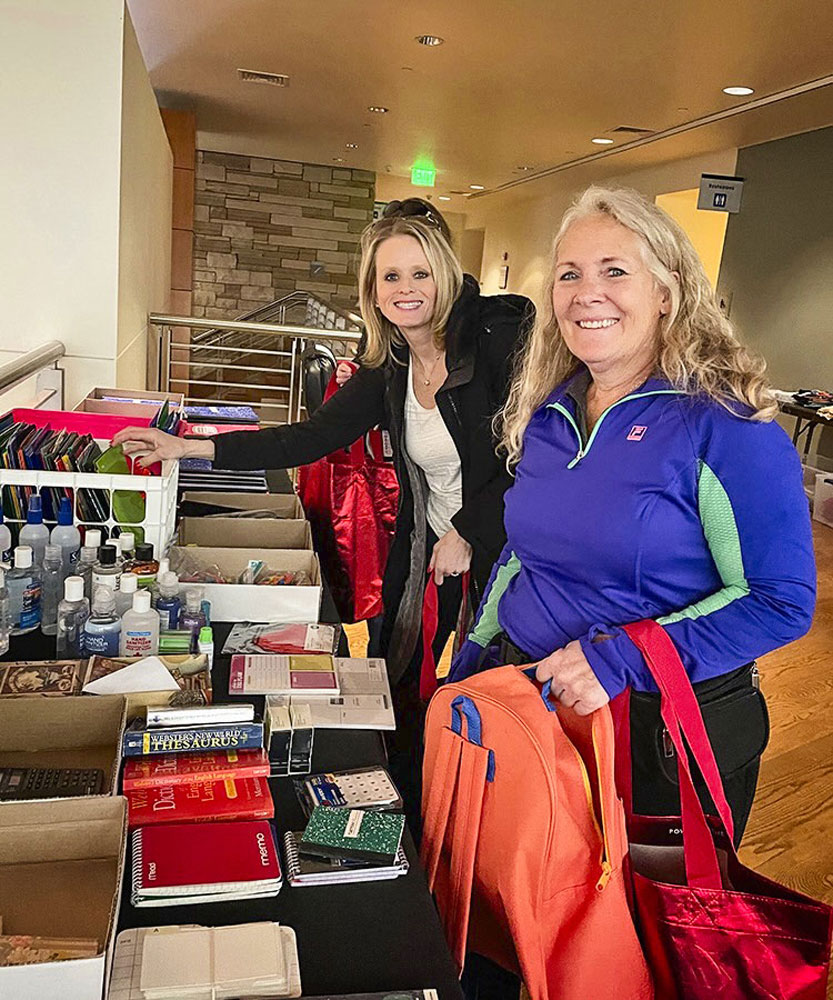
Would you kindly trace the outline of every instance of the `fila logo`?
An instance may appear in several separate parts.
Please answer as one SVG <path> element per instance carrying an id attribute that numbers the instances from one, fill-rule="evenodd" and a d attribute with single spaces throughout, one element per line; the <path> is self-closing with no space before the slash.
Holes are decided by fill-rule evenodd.
<path id="1" fill-rule="evenodd" d="M 634 425 L 631 429 L 627 437 L 627 441 L 641 441 L 647 430 L 647 426 L 638 425 Z"/>

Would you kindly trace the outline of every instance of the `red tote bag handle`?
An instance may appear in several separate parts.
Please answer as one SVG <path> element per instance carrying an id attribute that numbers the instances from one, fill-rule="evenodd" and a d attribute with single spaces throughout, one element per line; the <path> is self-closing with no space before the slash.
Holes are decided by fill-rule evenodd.
<path id="1" fill-rule="evenodd" d="M 362 468 L 366 463 L 366 459 L 364 443 L 364 437 L 363 435 L 349 446 L 350 461 L 350 465 L 355 468 Z M 325 403 L 337 392 L 340 387 L 337 382 L 335 372 L 334 372 L 329 381 L 325 390 L 323 401 Z M 347 361 L 339 362 L 349 365 L 352 369 L 354 373 L 358 369 L 358 365 L 352 362 Z"/>
<path id="2" fill-rule="evenodd" d="M 642 654 L 661 695 L 661 715 L 677 754 L 686 873 L 689 885 L 704 888 L 721 889 L 722 883 L 712 832 L 694 785 L 686 742 L 715 805 L 722 825 L 731 842 L 733 835 L 733 819 L 697 699 L 674 644 L 663 628 L 651 619 L 624 626 L 624 630 Z"/>
<path id="3" fill-rule="evenodd" d="M 420 675 L 420 698 L 425 701 L 429 700 L 438 687 L 436 673 L 436 664 L 433 649 L 433 645 L 438 629 L 438 589 L 434 576 L 433 571 L 429 570 L 423 600 L 422 630 L 423 654 Z M 464 601 L 469 587 L 470 572 L 466 571 L 462 576 L 462 601 Z"/>

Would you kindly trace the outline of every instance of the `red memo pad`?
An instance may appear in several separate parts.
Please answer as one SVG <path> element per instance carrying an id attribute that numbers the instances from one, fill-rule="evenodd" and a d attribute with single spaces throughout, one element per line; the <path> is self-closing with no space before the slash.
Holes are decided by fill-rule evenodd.
<path id="1" fill-rule="evenodd" d="M 141 854 L 141 879 L 137 887 L 142 891 L 162 890 L 169 887 L 255 882 L 278 879 L 281 873 L 271 826 L 265 821 L 239 821 L 198 824 L 175 824 L 145 827 L 135 831 L 134 841 Z"/>

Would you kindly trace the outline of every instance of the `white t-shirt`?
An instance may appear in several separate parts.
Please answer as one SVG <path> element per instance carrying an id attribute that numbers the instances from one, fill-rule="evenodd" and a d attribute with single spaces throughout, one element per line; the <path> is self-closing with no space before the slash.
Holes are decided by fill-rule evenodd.
<path id="1" fill-rule="evenodd" d="M 409 360 L 407 393 L 405 404 L 405 443 L 409 456 L 424 472 L 428 485 L 427 522 L 439 539 L 451 529 L 451 519 L 462 506 L 461 462 L 457 449 L 437 407 L 426 409 L 419 403 L 413 388 L 412 366 Z"/>

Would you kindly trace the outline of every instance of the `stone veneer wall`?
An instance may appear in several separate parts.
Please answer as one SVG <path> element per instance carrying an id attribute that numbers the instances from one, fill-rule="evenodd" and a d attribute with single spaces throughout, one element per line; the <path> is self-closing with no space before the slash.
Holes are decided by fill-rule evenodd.
<path id="1" fill-rule="evenodd" d="M 358 244 L 361 231 L 372 219 L 375 183 L 374 172 L 206 151 L 197 151 L 194 221 L 193 315 L 232 320 L 294 290 L 304 290 L 345 305 L 355 306 L 357 295 Z"/>

